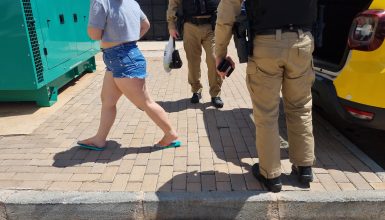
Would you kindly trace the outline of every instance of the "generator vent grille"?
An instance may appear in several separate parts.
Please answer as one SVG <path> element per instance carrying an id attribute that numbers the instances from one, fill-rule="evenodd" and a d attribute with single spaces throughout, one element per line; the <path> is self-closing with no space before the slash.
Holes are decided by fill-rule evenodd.
<path id="1" fill-rule="evenodd" d="M 32 50 L 33 54 L 33 58 L 35 65 L 37 77 L 38 82 L 40 83 L 44 81 L 43 70 L 43 66 L 40 51 L 39 44 L 36 32 L 35 24 L 35 20 L 34 18 L 30 0 L 22 0 L 24 12 L 30 40 Z"/>

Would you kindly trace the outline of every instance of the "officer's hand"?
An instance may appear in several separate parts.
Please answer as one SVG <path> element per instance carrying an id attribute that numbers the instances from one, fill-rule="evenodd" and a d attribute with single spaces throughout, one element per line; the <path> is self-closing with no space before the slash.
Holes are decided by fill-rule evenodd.
<path id="1" fill-rule="evenodd" d="M 177 30 L 175 29 L 169 29 L 169 33 L 171 37 L 172 36 L 175 40 L 176 39 L 179 37 L 179 34 Z"/>
<path id="2" fill-rule="evenodd" d="M 225 58 L 216 57 L 216 65 L 217 73 L 220 77 L 221 76 L 222 79 L 226 79 L 225 78 L 227 74 L 226 72 L 220 72 L 218 69 L 218 67 L 222 60 L 224 59 L 228 60 L 231 64 L 232 68 L 235 69 L 235 64 L 233 60 L 230 56 L 228 56 Z"/>

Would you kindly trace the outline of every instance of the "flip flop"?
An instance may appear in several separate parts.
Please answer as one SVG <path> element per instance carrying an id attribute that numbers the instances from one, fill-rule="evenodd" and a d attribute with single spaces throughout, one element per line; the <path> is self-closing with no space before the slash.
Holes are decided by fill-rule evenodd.
<path id="1" fill-rule="evenodd" d="M 162 146 L 158 144 L 154 145 L 156 146 L 164 149 L 171 148 L 177 148 L 181 146 L 181 141 L 177 140 L 174 141 L 170 143 L 170 144 L 166 146 Z"/>
<path id="2" fill-rule="evenodd" d="M 97 151 L 102 151 L 106 149 L 106 147 L 98 147 L 91 145 L 84 144 L 77 142 L 77 143 L 80 147 L 81 148 L 92 150 Z"/>

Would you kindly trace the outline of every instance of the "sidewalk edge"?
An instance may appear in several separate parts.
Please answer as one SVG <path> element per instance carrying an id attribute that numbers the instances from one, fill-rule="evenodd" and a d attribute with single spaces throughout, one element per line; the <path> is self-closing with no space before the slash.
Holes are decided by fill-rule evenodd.
<path id="1" fill-rule="evenodd" d="M 0 217 L 7 216 L 7 219 L 132 219 L 196 218 L 200 219 L 204 218 L 229 219 L 253 219 L 257 217 L 263 219 L 279 218 L 292 219 L 304 218 L 309 219 L 342 218 L 356 218 L 383 219 L 385 215 L 385 190 L 367 191 L 325 192 L 283 192 L 276 194 L 258 191 L 250 192 L 205 192 L 191 193 L 159 192 L 66 192 L 40 191 L 0 191 Z"/>

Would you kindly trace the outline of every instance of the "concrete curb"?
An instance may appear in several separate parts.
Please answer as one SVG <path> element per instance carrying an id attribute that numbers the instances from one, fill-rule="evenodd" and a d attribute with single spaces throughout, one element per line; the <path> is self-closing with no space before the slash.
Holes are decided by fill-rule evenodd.
<path id="1" fill-rule="evenodd" d="M 210 192 L 188 193 L 174 193 L 158 192 L 147 193 L 141 192 L 137 193 L 123 192 L 64 192 L 42 191 L 7 191 L 0 191 L 0 219 L 127 219 L 250 219 L 363 219 L 385 219 L 385 190 L 379 191 L 322 192 L 311 192 L 307 191 L 295 192 L 283 192 L 276 194 L 258 191 L 248 192 Z"/>
<path id="2" fill-rule="evenodd" d="M 345 192 L 287 192 L 278 194 L 278 207 L 280 218 L 287 219 L 365 219 L 385 219 L 385 191 L 347 191 Z"/>

